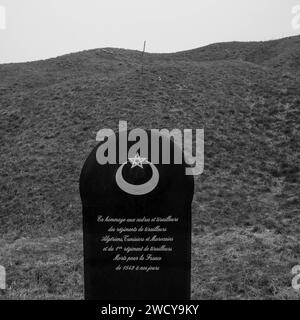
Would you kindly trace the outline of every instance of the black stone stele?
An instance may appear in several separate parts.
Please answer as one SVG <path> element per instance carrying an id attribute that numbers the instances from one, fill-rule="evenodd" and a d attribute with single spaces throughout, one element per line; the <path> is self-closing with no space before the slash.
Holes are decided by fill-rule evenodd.
<path id="1" fill-rule="evenodd" d="M 185 174 L 186 164 L 174 164 L 174 148 L 178 147 L 170 140 L 171 164 L 162 164 L 161 157 L 158 164 L 151 164 L 151 151 L 149 147 L 148 159 L 143 159 L 138 154 L 122 166 L 118 164 L 110 164 L 101 165 L 97 162 L 96 153 L 99 146 L 102 142 L 96 146 L 87 159 L 82 170 L 80 180 L 80 191 L 83 208 L 84 270 L 85 292 L 85 299 L 94 300 L 124 300 L 137 299 L 141 300 L 152 299 L 160 300 L 169 299 L 190 299 L 191 239 L 191 207 L 194 185 L 193 177 Z M 151 181 L 157 184 L 153 190 L 145 194 L 131 194 L 123 190 L 118 184 L 116 176 L 121 177 L 122 182 L 137 186 L 138 191 L 140 185 L 144 185 Z M 158 182 L 153 180 L 154 174 L 159 174 Z M 128 142 L 128 149 L 136 142 Z M 118 149 L 119 138 L 117 134 L 116 144 Z M 149 145 L 151 138 L 148 131 Z M 117 151 L 117 163 L 119 155 Z"/>

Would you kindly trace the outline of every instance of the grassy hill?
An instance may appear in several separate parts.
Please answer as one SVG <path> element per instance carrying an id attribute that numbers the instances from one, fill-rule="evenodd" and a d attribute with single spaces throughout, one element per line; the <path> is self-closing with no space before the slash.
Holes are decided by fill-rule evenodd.
<path id="1" fill-rule="evenodd" d="M 1 147 L 0 188 L 0 230 L 1 234 L 0 261 L 8 270 L 8 289 L 4 298 L 82 298 L 82 265 L 81 206 L 78 189 L 79 174 L 85 158 L 96 143 L 95 138 L 97 130 L 106 127 L 117 129 L 118 120 L 128 120 L 129 127 L 156 128 L 205 128 L 205 172 L 197 178 L 193 206 L 193 255 L 192 286 L 194 299 L 266 298 L 283 299 L 300 297 L 291 287 L 291 268 L 300 262 L 300 199 L 299 195 L 300 173 L 300 36 L 272 41 L 242 43 L 236 42 L 215 44 L 192 50 L 169 54 L 144 54 L 144 73 L 141 76 L 141 53 L 137 51 L 110 48 L 90 50 L 36 62 L 0 65 L 0 137 Z"/>

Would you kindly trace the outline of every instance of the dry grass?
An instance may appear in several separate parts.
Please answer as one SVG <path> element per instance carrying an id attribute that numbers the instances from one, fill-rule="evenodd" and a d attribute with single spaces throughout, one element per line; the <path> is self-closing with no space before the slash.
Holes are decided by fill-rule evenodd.
<path id="1" fill-rule="evenodd" d="M 0 228 L 1 236 L 0 263 L 8 269 L 8 283 L 7 298 L 82 298 L 82 286 L 81 214 L 78 181 L 82 164 L 95 143 L 96 132 L 103 127 L 117 128 L 118 120 L 129 120 L 129 127 L 158 128 L 205 128 L 205 172 L 197 179 L 193 208 L 193 297 L 209 299 L 223 298 L 255 299 L 270 298 L 275 299 L 300 298 L 291 288 L 291 266 L 300 263 L 300 218 L 299 211 L 300 153 L 300 111 L 300 36 L 264 43 L 237 43 L 219 44 L 175 54 L 146 54 L 144 74 L 141 78 L 140 52 L 118 49 L 92 50 L 48 60 L 23 64 L 0 65 L 0 107 L 1 121 L 0 134 L 1 144 L 0 163 Z"/>
<path id="2" fill-rule="evenodd" d="M 296 237 L 280 235 L 268 230 L 258 232 L 251 228 L 238 228 L 234 227 L 220 230 L 203 235 L 193 236 L 192 249 L 192 299 L 300 299 L 300 294 L 291 288 L 291 268 L 298 263 L 297 254 L 300 250 L 299 242 Z M 66 235 L 52 238 L 48 237 L 38 238 L 23 238 L 13 241 L 1 241 L 0 257 L 4 261 L 8 271 L 8 287 L 1 299 L 83 299 L 83 281 L 82 236 L 81 232 L 74 232 Z"/>

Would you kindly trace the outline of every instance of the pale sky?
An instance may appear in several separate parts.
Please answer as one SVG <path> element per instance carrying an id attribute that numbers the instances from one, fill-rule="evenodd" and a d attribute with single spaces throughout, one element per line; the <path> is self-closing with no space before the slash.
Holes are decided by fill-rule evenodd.
<path id="1" fill-rule="evenodd" d="M 6 29 L 0 29 L 0 63 L 38 60 L 78 51 L 104 47 L 113 47 L 142 50 L 144 40 L 147 41 L 146 52 L 172 52 L 190 49 L 217 42 L 234 41 L 254 41 L 275 39 L 288 36 L 300 34 L 300 28 L 292 28 L 292 21 L 293 17 L 292 8 L 296 5 L 300 5 L 300 0 L 147 0 L 0 0 L 0 9 L 5 7 Z"/>

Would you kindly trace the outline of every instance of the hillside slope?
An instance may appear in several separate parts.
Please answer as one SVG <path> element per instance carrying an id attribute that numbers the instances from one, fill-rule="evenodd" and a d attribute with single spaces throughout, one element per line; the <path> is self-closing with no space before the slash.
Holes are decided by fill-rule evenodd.
<path id="1" fill-rule="evenodd" d="M 229 233 L 229 245 L 233 246 L 232 239 L 241 239 L 243 227 L 248 230 L 247 237 L 252 233 L 265 234 L 290 245 L 289 259 L 278 267 L 279 288 L 286 288 L 290 285 L 287 281 L 292 264 L 300 263 L 300 220 L 299 216 L 300 148 L 300 36 L 273 41 L 254 43 L 224 43 L 172 54 L 145 54 L 144 72 L 141 76 L 141 52 L 111 48 L 91 50 L 42 61 L 0 65 L 0 112 L 1 166 L 0 231 L 4 239 L 10 243 L 22 238 L 54 237 L 81 229 L 81 207 L 78 189 L 78 180 L 82 164 L 96 142 L 95 137 L 98 130 L 105 127 L 117 129 L 118 120 L 127 120 L 130 127 L 155 128 L 205 128 L 205 171 L 197 180 L 193 208 L 193 234 L 195 238 L 194 256 L 197 255 L 200 243 L 216 233 L 220 239 Z M 195 297 L 217 297 L 218 293 L 203 290 L 194 282 Z M 222 287 L 222 297 L 245 297 L 245 293 L 233 288 L 230 294 Z M 282 297 L 282 291 L 276 293 L 267 291 L 269 296 Z M 258 290 L 255 297 L 261 297 L 267 293 Z M 200 266 L 195 262 L 194 275 Z"/>

